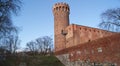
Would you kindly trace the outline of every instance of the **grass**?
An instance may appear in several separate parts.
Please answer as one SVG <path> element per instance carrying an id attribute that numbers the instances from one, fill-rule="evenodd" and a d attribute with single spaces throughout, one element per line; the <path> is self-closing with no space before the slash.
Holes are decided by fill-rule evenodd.
<path id="1" fill-rule="evenodd" d="M 65 66 L 54 56 L 29 56 L 28 60 L 27 61 L 28 66 Z"/>
<path id="2" fill-rule="evenodd" d="M 26 66 L 64 66 L 56 57 L 52 55 L 53 56 L 46 56 L 37 55 L 33 56 L 27 56 L 23 57 L 23 56 L 16 57 L 12 56 L 13 57 L 7 57 L 5 61 L 0 61 L 0 66 L 18 66 L 22 63 L 25 63 Z"/>

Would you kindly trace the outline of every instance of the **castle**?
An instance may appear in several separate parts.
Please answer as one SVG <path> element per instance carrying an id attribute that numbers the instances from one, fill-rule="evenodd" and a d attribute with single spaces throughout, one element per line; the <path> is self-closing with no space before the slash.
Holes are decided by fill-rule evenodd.
<path id="1" fill-rule="evenodd" d="M 62 63 L 67 66 L 89 66 L 102 65 L 115 66 L 120 66 L 120 34 L 118 33 L 108 31 L 96 28 L 89 27 L 80 25 L 73 24 L 69 24 L 69 19 L 70 9 L 68 4 L 64 3 L 57 3 L 53 6 L 54 24 L 54 28 L 55 48 L 55 54 Z"/>

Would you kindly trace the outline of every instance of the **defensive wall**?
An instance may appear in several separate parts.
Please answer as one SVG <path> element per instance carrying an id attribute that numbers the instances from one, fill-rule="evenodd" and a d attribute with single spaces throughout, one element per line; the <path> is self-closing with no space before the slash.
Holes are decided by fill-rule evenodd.
<path id="1" fill-rule="evenodd" d="M 67 33 L 65 37 L 66 39 L 66 43 L 65 47 L 66 45 L 65 49 L 66 48 L 78 45 L 79 44 L 85 43 L 86 42 L 90 42 L 97 39 L 109 36 L 115 33 L 113 32 L 107 31 L 96 28 L 94 28 L 86 26 L 79 25 L 73 24 L 69 25 L 67 28 L 66 26 L 65 32 Z"/>
<path id="2" fill-rule="evenodd" d="M 107 36 L 107 37 L 95 40 L 93 40 L 93 41 L 80 44 L 77 45 L 69 48 L 64 49 L 60 51 L 55 52 L 55 54 L 61 61 L 64 65 L 69 66 L 120 66 L 120 38 L 119 40 L 120 36 L 120 32 L 119 34 L 115 34 L 110 36 Z"/>
<path id="3" fill-rule="evenodd" d="M 57 3 L 53 6 L 54 24 L 54 34 L 55 44 L 54 42 L 55 48 L 55 54 L 58 59 L 66 66 L 120 66 L 120 33 L 117 33 L 104 30 L 96 28 L 94 28 L 86 26 L 79 25 L 73 24 L 69 24 L 69 19 L 70 9 L 68 4 L 64 3 Z"/>

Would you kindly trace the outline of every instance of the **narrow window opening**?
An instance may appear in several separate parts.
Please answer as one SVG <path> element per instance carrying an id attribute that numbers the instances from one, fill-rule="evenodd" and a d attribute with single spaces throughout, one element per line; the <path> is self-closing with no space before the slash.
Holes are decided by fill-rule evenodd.
<path id="1" fill-rule="evenodd" d="M 56 9 L 58 12 L 58 7 Z"/>

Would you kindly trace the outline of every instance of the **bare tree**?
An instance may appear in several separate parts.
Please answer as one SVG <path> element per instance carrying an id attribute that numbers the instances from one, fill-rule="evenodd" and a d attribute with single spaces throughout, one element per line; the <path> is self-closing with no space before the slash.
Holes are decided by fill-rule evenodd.
<path id="1" fill-rule="evenodd" d="M 26 44 L 27 48 L 31 53 L 32 51 L 32 54 L 35 54 L 36 53 L 38 48 L 37 49 L 37 45 L 36 42 L 32 41 L 31 41 Z"/>
<path id="2" fill-rule="evenodd" d="M 37 37 L 36 42 L 38 46 L 38 53 L 42 53 L 43 51 L 43 42 L 42 38 L 38 38 Z"/>
<path id="3" fill-rule="evenodd" d="M 43 39 L 43 46 L 44 44 L 43 49 L 44 47 L 43 51 L 44 49 L 44 54 L 51 52 L 52 48 L 52 43 L 53 45 L 52 38 L 48 36 L 44 36 Z"/>
<path id="4" fill-rule="evenodd" d="M 120 8 L 117 8 L 113 9 L 109 9 L 105 11 L 105 12 L 101 14 L 102 21 L 99 25 L 99 27 L 103 29 L 112 31 L 117 32 L 119 32 L 120 30 Z"/>
<path id="5" fill-rule="evenodd" d="M 11 14 L 18 15 L 19 9 L 20 11 L 21 1 L 19 0 L 0 0 L 0 46 L 4 47 L 5 49 L 4 45 L 5 46 L 4 44 L 8 44 L 8 43 L 11 38 L 10 39 L 11 34 L 14 35 L 15 33 L 15 37 L 18 32 L 18 28 L 17 27 L 13 25 L 11 17 L 13 15 Z M 9 40 L 8 38 L 9 36 Z"/>
<path id="6" fill-rule="evenodd" d="M 28 42 L 26 45 L 27 48 L 30 52 L 37 53 L 35 52 L 45 55 L 52 52 L 53 47 L 51 46 L 53 46 L 53 42 L 51 37 L 47 36 L 42 37 L 38 38 L 34 41 Z"/>
<path id="7" fill-rule="evenodd" d="M 21 1 L 19 0 L 0 0 L 0 38 L 1 38 L 6 35 L 8 35 L 12 32 L 16 32 L 17 30 L 17 29 L 13 24 L 11 18 L 12 13 L 13 14 L 17 15 L 20 9 L 21 3 Z"/>
<path id="8" fill-rule="evenodd" d="M 14 36 L 16 35 L 12 35 L 10 36 L 9 36 L 5 38 L 4 42 L 5 46 L 4 44 L 5 49 L 9 51 L 10 53 L 14 54 L 15 53 L 18 48 L 19 50 L 20 42 L 18 35 Z"/>

